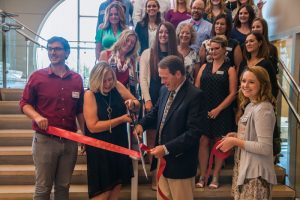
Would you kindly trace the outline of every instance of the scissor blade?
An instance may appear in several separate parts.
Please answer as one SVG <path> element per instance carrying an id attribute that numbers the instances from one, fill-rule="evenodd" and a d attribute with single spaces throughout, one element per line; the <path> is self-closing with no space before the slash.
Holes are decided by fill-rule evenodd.
<path id="1" fill-rule="evenodd" d="M 145 162 L 142 151 L 140 147 L 141 142 L 140 141 L 139 136 L 136 136 L 138 143 L 138 147 L 141 157 L 141 159 L 143 170 L 147 180 L 148 180 L 148 177 L 145 165 Z"/>

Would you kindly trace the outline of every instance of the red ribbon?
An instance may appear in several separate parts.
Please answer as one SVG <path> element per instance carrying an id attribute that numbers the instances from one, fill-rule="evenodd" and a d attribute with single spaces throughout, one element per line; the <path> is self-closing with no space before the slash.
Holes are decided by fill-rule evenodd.
<path id="1" fill-rule="evenodd" d="M 162 175 L 166 165 L 166 162 L 164 158 L 160 158 L 159 163 L 159 168 L 157 172 L 156 178 L 157 180 L 158 192 L 161 197 L 165 200 L 169 200 L 167 196 L 164 195 L 160 188 L 158 182 L 159 184 L 159 180 Z M 147 152 L 148 153 L 150 153 L 150 148 L 144 144 L 142 142 L 140 145 L 140 149 Z"/>
<path id="2" fill-rule="evenodd" d="M 209 178 L 213 163 L 213 158 L 216 157 L 217 157 L 223 160 L 227 159 L 228 157 L 232 155 L 232 151 L 231 150 L 226 152 L 223 152 L 216 148 L 222 141 L 221 139 L 218 139 L 216 143 L 214 145 L 211 151 L 209 160 L 209 164 L 206 175 L 205 176 L 205 183 L 206 185 L 208 181 L 208 177 Z"/>
<path id="3" fill-rule="evenodd" d="M 125 148 L 121 146 L 116 145 L 100 140 L 86 136 L 76 133 L 62 129 L 56 127 L 50 126 L 49 125 L 47 133 L 60 137 L 61 137 L 74 141 L 84 144 L 99 148 L 105 150 L 114 152 L 126 155 L 139 159 L 141 158 L 141 156 L 139 152 Z"/>
<path id="4" fill-rule="evenodd" d="M 164 158 L 160 158 L 159 161 L 159 168 L 157 174 L 157 187 L 159 195 L 163 198 L 161 199 L 168 200 L 169 200 L 167 196 L 164 195 L 160 188 L 158 182 L 159 184 L 159 180 L 162 175 L 166 165 L 166 160 Z"/>

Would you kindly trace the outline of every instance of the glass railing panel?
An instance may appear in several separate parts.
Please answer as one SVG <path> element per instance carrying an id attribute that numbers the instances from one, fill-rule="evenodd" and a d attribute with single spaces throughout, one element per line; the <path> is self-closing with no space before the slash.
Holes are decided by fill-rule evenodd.
<path id="1" fill-rule="evenodd" d="M 277 40 L 271 42 L 276 46 L 278 52 L 278 56 L 285 65 L 290 73 L 292 70 L 292 60 L 291 60 L 293 52 L 293 39 L 292 35 L 290 36 L 284 37 L 278 40 Z"/>
<path id="2" fill-rule="evenodd" d="M 26 82 L 27 78 L 27 72 L 26 68 L 27 58 L 27 45 L 25 40 L 24 37 L 20 36 L 15 30 L 11 30 L 7 32 L 6 33 L 6 71 L 7 69 L 6 78 L 7 80 L 6 87 L 11 88 L 23 88 Z"/>
<path id="3" fill-rule="evenodd" d="M 281 136 L 282 143 L 281 146 L 281 155 L 279 165 L 286 169 L 286 183 L 296 191 L 296 195 L 300 196 L 300 170 L 300 158 L 299 160 L 300 152 L 300 135 L 299 127 L 300 129 L 299 120 L 299 95 L 299 88 L 293 78 L 289 71 L 288 67 L 280 62 L 279 69 L 278 80 L 281 90 L 281 92 L 278 98 L 278 103 L 277 108 L 279 117 Z"/>

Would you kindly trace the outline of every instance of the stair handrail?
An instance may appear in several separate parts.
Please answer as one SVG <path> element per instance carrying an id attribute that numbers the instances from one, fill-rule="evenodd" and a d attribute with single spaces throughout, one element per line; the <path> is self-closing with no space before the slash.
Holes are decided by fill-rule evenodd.
<path id="1" fill-rule="evenodd" d="M 28 40 L 37 45 L 40 47 L 47 49 L 46 48 L 46 47 L 42 45 L 38 42 L 29 36 L 25 33 L 19 30 L 16 30 L 16 32 L 23 36 L 25 39 L 26 40 Z"/>
<path id="2" fill-rule="evenodd" d="M 299 95 L 300 93 L 300 88 L 295 80 L 291 74 L 283 60 L 280 58 L 279 60 L 280 66 L 281 64 L 282 68 L 286 73 L 295 87 Z"/>
<path id="3" fill-rule="evenodd" d="M 281 92 L 281 93 L 286 101 L 289 107 L 293 113 L 299 125 L 300 121 L 300 117 L 292 102 L 290 100 L 287 93 L 285 91 L 279 80 L 277 80 L 278 86 Z M 281 58 L 279 61 L 279 62 L 281 65 L 281 66 L 289 77 L 295 86 L 298 92 L 298 96 L 300 92 L 299 87 L 288 70 L 286 66 L 283 62 Z"/>
<path id="4" fill-rule="evenodd" d="M 16 22 L 16 23 L 20 25 L 27 30 L 39 38 L 43 39 L 42 40 L 47 42 L 47 40 L 35 32 L 31 29 L 15 18 L 13 17 L 15 16 L 19 16 L 17 15 L 11 15 L 11 13 L 8 13 L 4 11 L 2 11 L 2 15 L 10 19 L 11 19 Z"/>
<path id="5" fill-rule="evenodd" d="M 294 115 L 297 120 L 298 123 L 300 123 L 300 117 L 297 112 L 292 103 L 289 99 L 288 96 L 281 85 L 279 84 L 278 83 L 279 87 L 279 88 L 283 96 L 287 102 L 289 107 L 292 111 Z"/>

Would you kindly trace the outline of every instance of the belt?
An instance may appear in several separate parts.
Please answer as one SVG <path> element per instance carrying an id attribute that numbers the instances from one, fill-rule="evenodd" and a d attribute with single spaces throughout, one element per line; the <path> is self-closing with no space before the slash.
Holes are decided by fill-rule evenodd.
<path id="1" fill-rule="evenodd" d="M 37 133 L 45 136 L 51 138 L 62 141 L 63 142 L 67 141 L 68 140 L 62 137 L 60 137 L 50 134 L 38 132 L 35 133 Z"/>

